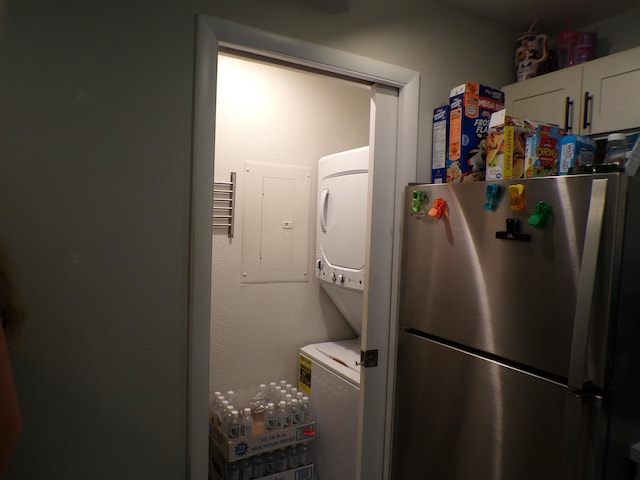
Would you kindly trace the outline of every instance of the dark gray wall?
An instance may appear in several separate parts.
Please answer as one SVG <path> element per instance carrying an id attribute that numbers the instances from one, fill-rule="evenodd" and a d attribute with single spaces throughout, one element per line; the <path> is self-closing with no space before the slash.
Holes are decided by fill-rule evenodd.
<path id="1" fill-rule="evenodd" d="M 23 290 L 28 313 L 21 348 L 11 356 L 26 425 L 7 479 L 185 479 L 186 459 L 188 264 L 194 7 L 187 1 L 90 2 L 64 0 L 60 2 L 11 0 L 0 14 L 0 234 L 8 244 L 17 281 Z"/>

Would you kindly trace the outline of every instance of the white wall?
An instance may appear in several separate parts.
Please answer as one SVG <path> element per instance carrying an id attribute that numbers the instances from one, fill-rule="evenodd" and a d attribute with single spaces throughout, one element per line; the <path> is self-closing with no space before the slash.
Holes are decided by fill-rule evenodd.
<path id="1" fill-rule="evenodd" d="M 431 132 L 431 117 L 434 108 L 448 102 L 450 88 L 468 81 L 476 81 L 494 86 L 510 83 L 513 79 L 512 66 L 514 32 L 506 32 L 490 22 L 471 17 L 456 9 L 431 0 L 417 2 L 410 0 L 385 1 L 349 0 L 350 10 L 340 14 L 325 13 L 310 6 L 310 1 L 282 1 L 275 2 L 251 1 L 227 1 L 208 6 L 207 11 L 216 16 L 252 26 L 373 58 L 421 72 L 418 180 L 430 180 Z"/>
<path id="2" fill-rule="evenodd" d="M 351 338 L 355 335 L 340 313 L 321 288 L 314 276 L 317 161 L 321 156 L 368 144 L 369 112 L 371 91 L 369 86 L 281 66 L 226 55 L 219 58 L 215 174 L 217 181 L 228 181 L 230 171 L 237 172 L 236 228 L 233 239 L 228 239 L 225 230 L 215 229 L 213 243 L 212 308 L 210 390 L 247 390 L 253 394 L 259 383 L 285 379 L 297 385 L 297 352 L 301 346 L 317 342 Z M 294 283 L 241 284 L 241 272 L 243 228 L 243 210 L 260 207 L 244 203 L 244 164 L 246 160 L 309 167 L 313 172 L 311 196 L 308 263 L 309 281 Z"/>
<path id="3" fill-rule="evenodd" d="M 0 233 L 8 244 L 17 282 L 22 287 L 28 308 L 22 350 L 11 355 L 26 425 L 7 479 L 51 478 L 83 479 L 186 479 L 188 321 L 191 171 L 190 167 L 195 14 L 205 13 L 378 59 L 422 72 L 419 179 L 429 176 L 431 109 L 446 100 L 450 86 L 472 79 L 499 86 L 512 79 L 512 32 L 430 1 L 351 0 L 352 10 L 343 14 L 322 13 L 303 0 L 154 0 L 94 2 L 75 0 L 0 0 L 0 102 Z M 625 16 L 607 35 L 613 45 L 630 43 L 623 38 L 637 30 L 638 18 Z"/>
<path id="4" fill-rule="evenodd" d="M 640 25 L 640 7 L 620 15 L 603 20 L 595 24 L 580 30 L 589 31 L 596 31 L 598 34 L 598 39 L 597 56 L 602 56 L 619 52 L 640 45 L 640 36 L 638 33 L 638 25 Z"/>

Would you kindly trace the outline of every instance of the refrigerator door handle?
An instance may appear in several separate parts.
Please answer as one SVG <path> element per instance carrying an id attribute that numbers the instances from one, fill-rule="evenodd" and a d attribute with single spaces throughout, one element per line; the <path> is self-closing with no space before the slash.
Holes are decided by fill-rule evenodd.
<path id="1" fill-rule="evenodd" d="M 564 425 L 562 469 L 562 480 L 582 480 L 586 478 L 596 478 L 596 474 L 599 470 L 598 459 L 592 454 L 587 454 L 585 449 L 591 448 L 599 452 L 604 447 L 598 434 L 602 427 L 602 397 L 594 393 L 588 392 L 569 392 L 566 397 Z M 590 441 L 591 445 L 587 446 Z"/>
<path id="2" fill-rule="evenodd" d="M 582 391 L 587 387 L 588 383 L 586 376 L 586 362 L 590 321 L 590 307 L 595 285 L 599 249 L 603 223 L 608 179 L 594 179 L 592 183 L 590 203 L 587 220 L 580 274 L 579 274 L 572 343 L 569 368 L 568 385 L 571 390 Z"/>

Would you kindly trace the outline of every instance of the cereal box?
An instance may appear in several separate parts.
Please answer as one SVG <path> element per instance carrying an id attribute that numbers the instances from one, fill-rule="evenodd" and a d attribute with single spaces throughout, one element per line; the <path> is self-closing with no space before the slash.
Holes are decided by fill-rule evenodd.
<path id="1" fill-rule="evenodd" d="M 563 137 L 560 143 L 560 162 L 558 168 L 558 175 L 572 174 L 576 166 L 580 165 L 593 164 L 595 159 L 596 143 L 591 137 L 576 135 L 568 135 Z"/>
<path id="2" fill-rule="evenodd" d="M 444 183 L 446 180 L 446 156 L 448 144 L 449 118 L 449 105 L 435 108 L 433 117 L 432 138 L 432 183 Z"/>
<path id="3" fill-rule="evenodd" d="M 500 90 L 473 82 L 469 82 L 451 89 L 449 107 L 449 151 L 446 163 L 447 173 L 446 179 L 447 183 L 458 183 L 485 179 L 486 156 L 485 141 L 491 114 L 504 107 L 504 93 Z"/>
<path id="4" fill-rule="evenodd" d="M 564 130 L 556 126 L 544 125 L 539 125 L 534 136 L 528 138 L 526 147 L 525 158 L 525 178 L 557 175 L 560 157 L 560 142 L 565 133 Z"/>
<path id="5" fill-rule="evenodd" d="M 539 123 L 506 115 L 505 109 L 492 113 L 486 140 L 487 162 L 486 180 L 518 179 L 524 176 L 526 138 L 534 135 Z"/>

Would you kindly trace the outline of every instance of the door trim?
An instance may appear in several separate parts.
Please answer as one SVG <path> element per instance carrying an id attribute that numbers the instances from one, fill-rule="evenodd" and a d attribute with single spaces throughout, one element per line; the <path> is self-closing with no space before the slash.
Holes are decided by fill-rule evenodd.
<path id="1" fill-rule="evenodd" d="M 399 224 L 404 185 L 416 179 L 420 73 L 411 70 L 364 57 L 263 31 L 206 15 L 199 15 L 196 20 L 196 38 L 192 164 L 191 246 L 190 254 L 188 385 L 187 440 L 188 478 L 192 480 L 208 478 L 208 412 L 211 291 L 211 219 L 214 152 L 216 64 L 219 46 L 316 69 L 398 89 L 399 93 L 398 104 L 396 157 L 390 160 L 395 163 L 395 189 L 393 217 L 383 220 L 393 227 L 393 245 L 387 253 L 388 272 L 392 287 L 387 293 L 390 316 L 388 350 L 387 398 L 385 403 L 387 434 L 378 441 L 380 448 L 370 452 L 360 452 L 361 464 L 367 465 L 367 455 L 379 456 L 381 450 L 385 451 L 385 467 L 381 477 L 362 474 L 366 479 L 388 478 L 390 450 L 390 431 L 395 361 L 398 262 L 400 249 Z"/>

